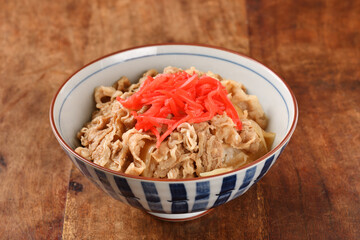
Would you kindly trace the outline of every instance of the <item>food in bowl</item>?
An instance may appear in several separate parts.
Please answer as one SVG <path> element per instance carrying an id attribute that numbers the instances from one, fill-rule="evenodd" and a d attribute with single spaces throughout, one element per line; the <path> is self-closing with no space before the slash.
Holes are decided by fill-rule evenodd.
<path id="1" fill-rule="evenodd" d="M 211 72 L 204 73 L 192 67 L 186 70 L 169 66 L 160 73 L 153 69 L 147 71 L 137 83 L 131 84 L 127 77 L 122 77 L 111 87 L 104 86 L 96 87 L 94 95 L 97 109 L 92 115 L 92 120 L 84 125 L 77 135 L 82 145 L 74 150 L 81 156 L 103 167 L 127 174 L 148 177 L 171 179 L 177 179 L 209 176 L 237 169 L 253 161 L 266 154 L 271 148 L 275 134 L 265 131 L 268 120 L 256 96 L 247 94 L 246 89 L 241 83 L 231 80 L 227 80 L 218 75 Z"/>
<path id="2" fill-rule="evenodd" d="M 295 96 L 287 84 L 273 72 L 265 66 L 255 60 L 232 51 L 215 47 L 183 44 L 161 44 L 159 45 L 143 46 L 124 50 L 105 56 L 86 65 L 69 77 L 56 93 L 50 107 L 50 123 L 55 137 L 76 168 L 93 183 L 111 197 L 125 204 L 145 211 L 154 216 L 171 221 L 183 221 L 190 220 L 203 216 L 212 209 L 224 204 L 237 198 L 248 191 L 265 176 L 276 163 L 289 142 L 295 130 L 299 114 Z M 269 152 L 254 161 L 234 170 L 209 176 L 180 179 L 169 179 L 131 175 L 101 166 L 80 156 L 75 150 L 79 145 L 79 140 L 76 135 L 85 123 L 89 121 L 91 114 L 96 109 L 93 97 L 95 88 L 99 86 L 110 86 L 122 76 L 127 76 L 132 82 L 140 78 L 141 71 L 153 68 L 160 70 L 169 65 L 176 66 L 187 69 L 190 64 L 202 70 L 211 70 L 226 78 L 241 82 L 247 89 L 248 93 L 257 96 L 266 115 L 269 119 L 266 130 L 277 134 Z"/>

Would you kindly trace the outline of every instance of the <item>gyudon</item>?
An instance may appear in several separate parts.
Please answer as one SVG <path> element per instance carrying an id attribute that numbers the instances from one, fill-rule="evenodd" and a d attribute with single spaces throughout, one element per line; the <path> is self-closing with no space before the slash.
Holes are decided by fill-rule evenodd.
<path id="1" fill-rule="evenodd" d="M 110 169 L 128 174 L 149 177 L 175 179 L 207 176 L 232 170 L 240 167 L 262 156 L 270 150 L 275 134 L 266 131 L 267 119 L 263 110 L 256 96 L 248 95 L 244 86 L 232 80 L 225 80 L 220 76 L 211 72 L 204 73 L 192 68 L 184 71 L 174 67 L 166 67 L 160 75 L 156 70 L 148 70 L 137 83 L 133 84 L 124 76 L 111 87 L 100 86 L 95 89 L 95 100 L 97 110 L 93 113 L 91 122 L 87 123 L 77 134 L 82 144 L 75 151 L 83 157 L 97 164 Z"/>

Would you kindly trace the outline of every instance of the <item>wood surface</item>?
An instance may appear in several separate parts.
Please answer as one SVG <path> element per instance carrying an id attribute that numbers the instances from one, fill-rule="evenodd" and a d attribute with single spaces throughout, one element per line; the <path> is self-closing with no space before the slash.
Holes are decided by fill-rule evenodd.
<path id="1" fill-rule="evenodd" d="M 318 0 L 295 1 L 279 0 L 242 0 L 232 1 L 164 0 L 52 1 L 23 0 L 0 2 L 0 230 L 0 239 L 360 239 L 360 51 L 360 1 Z M 203 43 L 223 47 L 246 54 L 264 63 L 285 79 L 297 97 L 300 115 L 297 128 L 287 148 L 269 173 L 245 194 L 233 201 L 217 208 L 209 214 L 192 222 L 174 223 L 162 222 L 141 211 L 127 206 L 110 198 L 89 182 L 72 164 L 58 144 L 51 131 L 48 118 L 49 105 L 56 91 L 69 75 L 85 64 L 106 54 L 126 48 L 147 44 L 172 42 Z"/>

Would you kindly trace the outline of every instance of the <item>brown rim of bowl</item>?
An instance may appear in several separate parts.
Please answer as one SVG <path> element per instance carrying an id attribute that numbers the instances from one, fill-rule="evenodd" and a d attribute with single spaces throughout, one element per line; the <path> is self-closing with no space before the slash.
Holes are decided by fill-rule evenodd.
<path id="1" fill-rule="evenodd" d="M 55 136 L 62 146 L 66 148 L 68 151 L 86 164 L 88 164 L 96 168 L 109 173 L 115 175 L 128 178 L 133 178 L 142 180 L 164 182 L 172 182 L 197 181 L 221 176 L 234 173 L 244 169 L 249 168 L 266 159 L 270 156 L 274 154 L 289 140 L 293 133 L 295 129 L 298 119 L 298 107 L 297 102 L 295 96 L 290 88 L 287 83 L 272 70 L 268 67 L 256 60 L 250 57 L 232 50 L 220 47 L 203 44 L 175 43 L 166 43 L 162 44 L 153 44 L 145 45 L 129 48 L 108 54 L 93 61 L 85 65 L 71 75 L 60 87 L 53 98 L 51 104 L 49 113 L 51 126 Z M 75 152 L 63 139 L 55 126 L 53 115 L 54 105 L 58 95 L 66 83 L 76 74 L 88 66 L 96 62 L 108 57 L 124 52 L 131 50 L 149 47 L 164 46 L 172 46 L 170 45 L 179 46 L 189 46 L 210 48 L 227 52 L 241 56 L 256 62 L 264 66 L 272 72 L 276 76 L 282 81 L 291 95 L 293 101 L 294 107 L 294 119 L 290 128 L 287 134 L 281 142 L 273 149 L 267 153 L 263 156 L 252 162 L 244 166 L 234 170 L 210 176 L 193 178 L 181 179 L 165 179 L 146 177 L 131 175 L 119 172 L 103 167 L 92 162 L 86 159 Z"/>

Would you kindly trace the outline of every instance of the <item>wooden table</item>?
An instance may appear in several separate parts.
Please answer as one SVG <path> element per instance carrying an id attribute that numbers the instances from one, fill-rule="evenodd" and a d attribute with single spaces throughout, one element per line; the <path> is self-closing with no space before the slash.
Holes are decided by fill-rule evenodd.
<path id="1" fill-rule="evenodd" d="M 318 0 L 297 1 L 275 0 L 200 1 L 196 0 L 170 1 L 166 0 L 56 1 L 19 0 L 0 2 L 0 202 L 0 239 L 251 239 L 360 239 L 360 32 L 360 1 Z M 297 129 L 287 148 L 270 172 L 244 195 L 197 220 L 180 223 L 162 222 L 139 210 L 128 207 L 102 193 L 80 174 L 61 149 L 51 131 L 48 116 L 50 102 L 56 91 L 69 75 L 85 64 L 108 53 L 139 45 L 170 42 L 204 43 L 227 48 L 246 54 L 264 63 L 285 79 L 295 93 L 299 104 L 300 116 Z"/>

